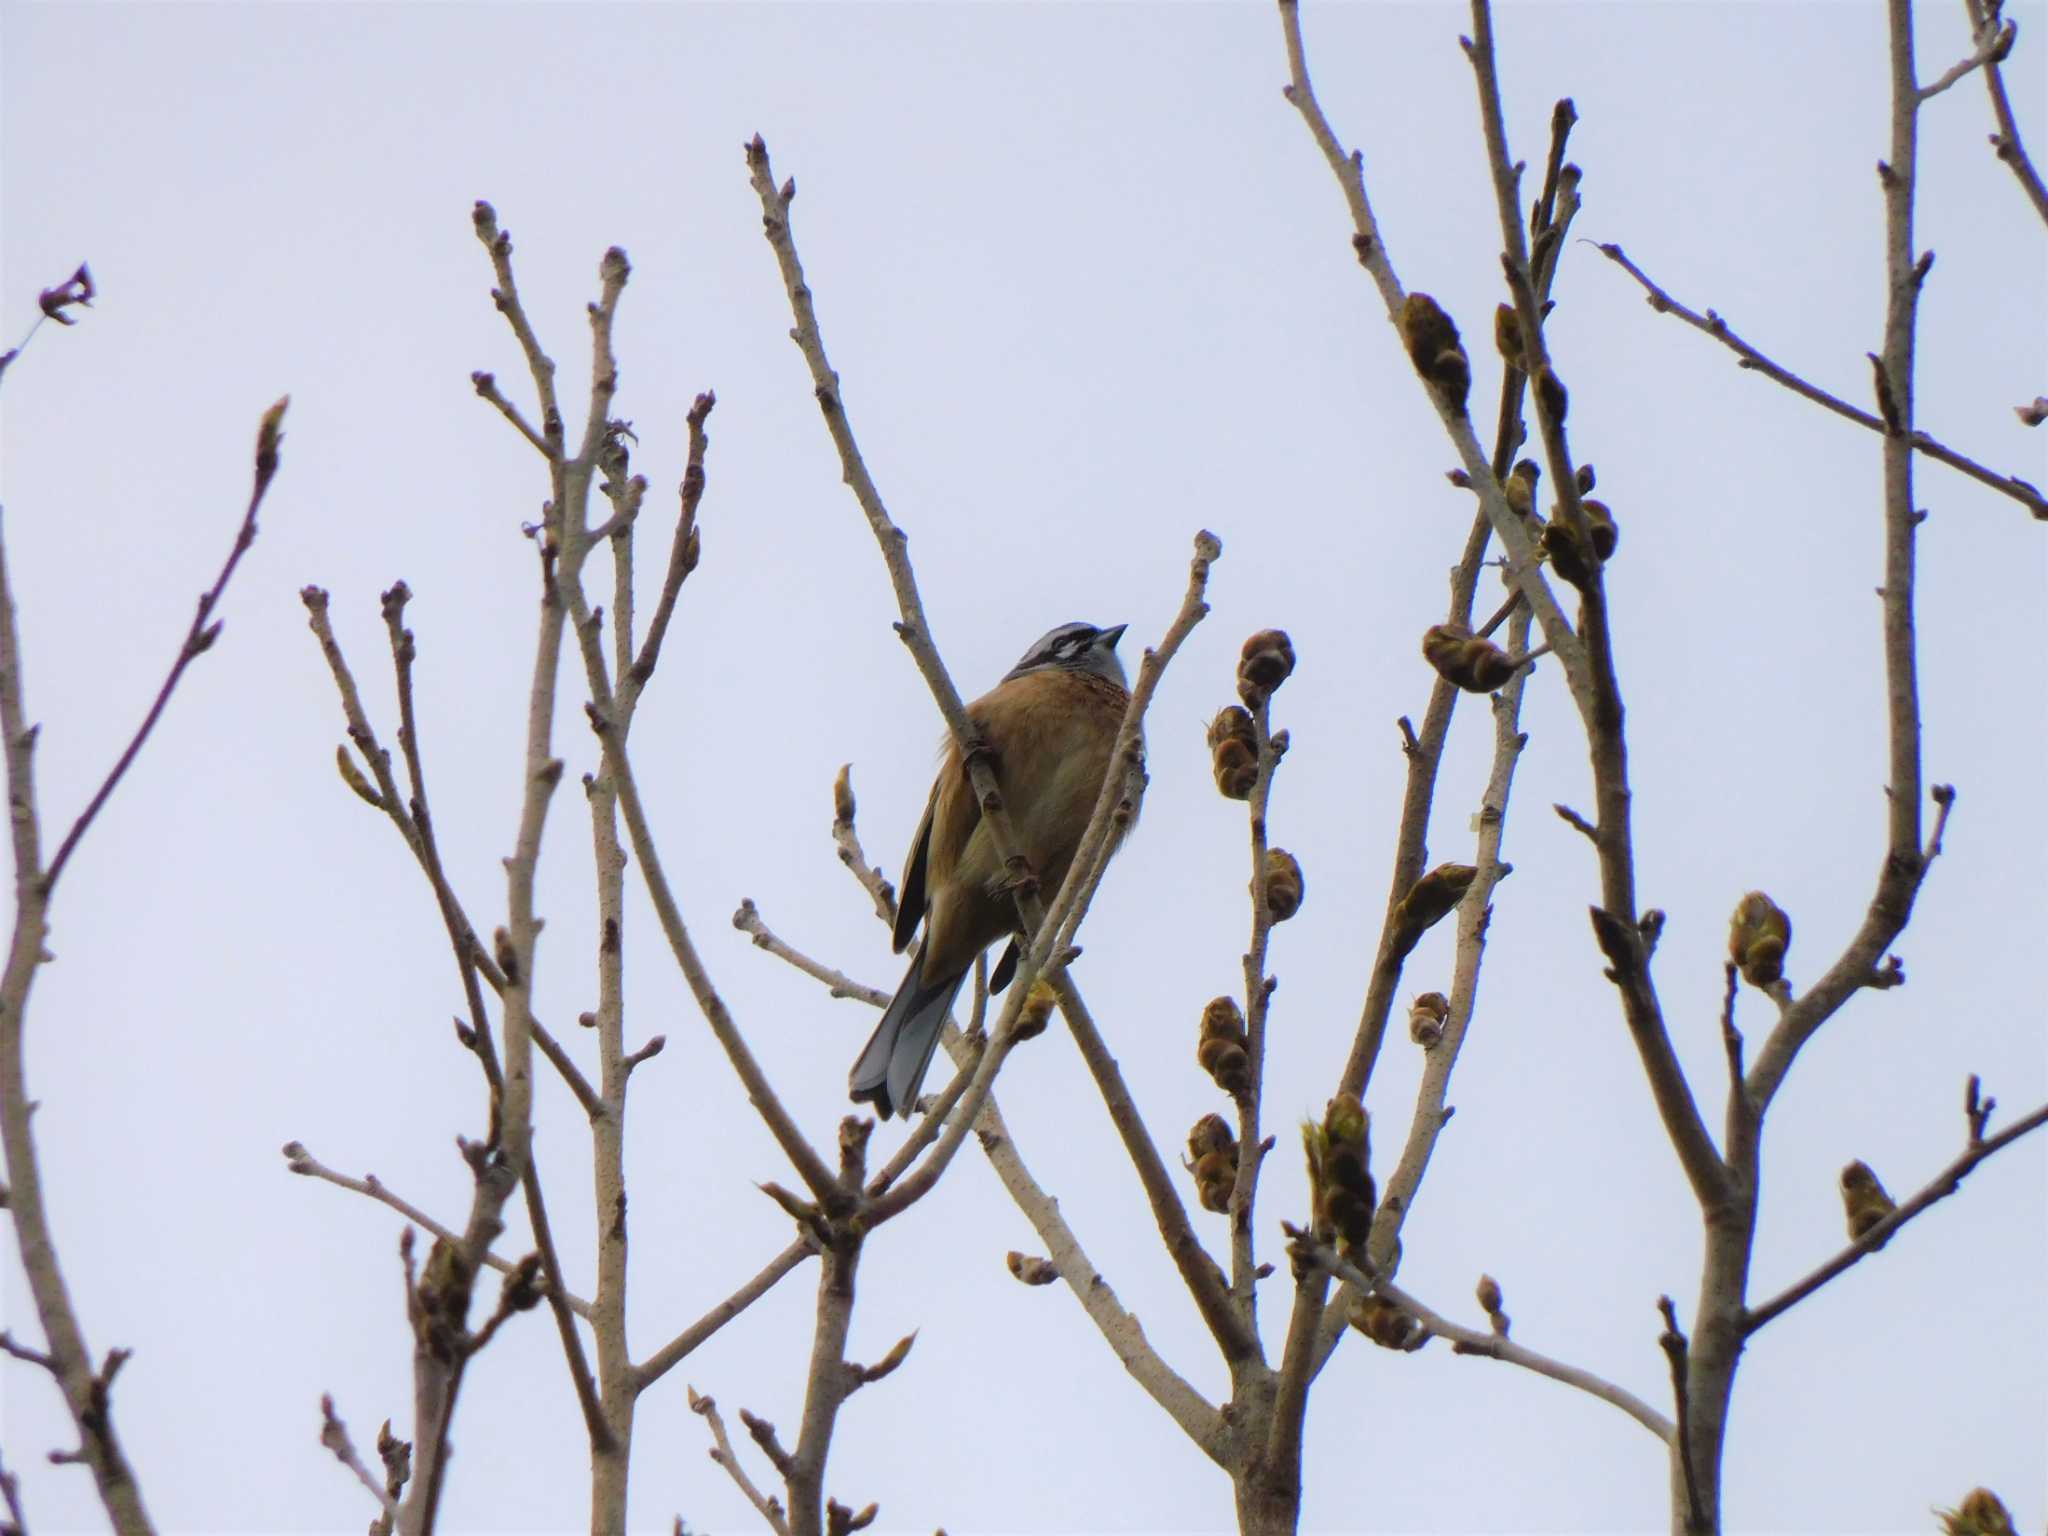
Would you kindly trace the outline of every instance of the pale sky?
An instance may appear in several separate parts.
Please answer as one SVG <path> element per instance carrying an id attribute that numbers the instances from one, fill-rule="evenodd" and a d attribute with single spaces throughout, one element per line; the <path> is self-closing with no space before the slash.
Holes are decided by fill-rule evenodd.
<path id="1" fill-rule="evenodd" d="M 8 552 L 53 839 L 106 768 L 155 689 L 245 498 L 262 409 L 290 392 L 284 463 L 224 630 L 66 876 L 29 1022 L 36 1123 L 67 1274 L 90 1340 L 133 1348 L 115 1415 L 162 1529 L 358 1530 L 371 1510 L 315 1438 L 329 1391 L 366 1446 L 379 1420 L 411 1417 L 392 1211 L 284 1171 L 289 1138 L 341 1170 L 375 1173 L 445 1220 L 467 1207 L 454 1147 L 482 1129 L 475 1065 L 451 1039 L 462 1009 L 430 894 L 390 828 L 335 782 L 340 715 L 297 590 L 332 590 L 335 621 L 387 735 L 393 724 L 377 594 L 402 576 L 414 592 L 423 733 L 437 822 L 454 879 L 487 931 L 512 848 L 543 474 L 468 375 L 494 369 L 509 390 L 520 363 L 469 224 L 478 197 L 495 202 L 568 399 L 583 389 L 597 258 L 612 243 L 635 267 L 619 316 L 622 414 L 638 432 L 651 529 L 672 509 L 693 395 L 714 386 L 702 563 L 636 727 L 650 811 L 700 949 L 759 1056 L 807 1131 L 829 1143 L 870 1013 L 758 953 L 727 924 L 743 896 L 790 942 L 892 989 L 902 964 L 829 844 L 830 779 L 852 763 L 868 851 L 894 879 L 942 726 L 891 629 L 881 562 L 822 428 L 740 145 L 757 130 L 795 178 L 797 234 L 848 405 L 957 682 L 969 696 L 1074 617 L 1156 639 L 1178 605 L 1192 533 L 1214 529 L 1213 611 L 1168 674 L 1152 715 L 1145 821 L 1097 901 L 1077 972 L 1157 1140 L 1174 1148 L 1218 1097 L 1193 1060 L 1199 1010 L 1242 981 L 1245 829 L 1218 799 L 1201 723 L 1228 697 L 1236 648 L 1253 629 L 1292 634 L 1300 667 L 1274 706 L 1291 735 L 1272 835 L 1300 856 L 1308 899 L 1277 935 L 1268 1116 L 1281 1140 L 1258 1209 L 1278 1260 L 1278 1221 L 1307 1207 L 1289 1150 L 1299 1115 L 1320 1107 L 1356 1025 L 1402 789 L 1395 719 L 1421 712 L 1430 674 L 1418 654 L 1471 510 L 1443 472 L 1455 461 L 1351 248 L 1333 179 L 1280 92 L 1286 62 L 1271 5 L 0 6 L 0 341 L 23 332 L 39 290 L 90 259 L 103 296 L 74 330 L 45 327 L 5 385 Z M 1710 1125 L 1723 1114 L 1718 1028 L 1726 919 L 1754 886 L 1793 915 L 1795 984 L 1818 975 L 1860 920 L 1883 852 L 1878 439 L 1739 369 L 1575 242 L 1565 254 L 1551 343 L 1571 388 L 1575 450 L 1596 464 L 1623 541 L 1608 577 L 1628 704 L 1642 891 L 1671 915 L 1655 969 Z M 1882 319 L 1883 11 L 1874 5 L 1516 5 L 1499 22 L 1510 135 L 1540 167 L 1552 101 L 1575 98 L 1576 233 L 1860 405 Z M 1900 947 L 1905 988 L 1868 993 L 1806 1051 L 1770 1120 L 1753 1296 L 1799 1276 L 1843 1241 L 1836 1171 L 1862 1157 L 1903 1198 L 1959 1151 L 1971 1071 L 2019 1113 L 2048 1095 L 2040 970 L 2043 530 L 2016 504 L 1925 461 L 1919 622 L 1929 781 L 1960 790 L 1945 850 Z M 1661 1129 L 1585 921 L 1598 881 L 1585 843 L 1548 808 L 1591 807 L 1585 745 L 1558 668 L 1539 666 L 1458 1109 L 1406 1231 L 1401 1282 L 1476 1325 L 1475 1279 L 1502 1282 L 1517 1337 L 1669 1404 L 1654 1301 L 1697 1289 L 1697 1211 Z M 1931 1510 L 1988 1483 L 2026 1530 L 2048 1521 L 2048 1140 L 2036 1137 L 1818 1297 L 1756 1335 L 1735 1388 L 1725 1493 L 1731 1530 L 1879 1532 L 1932 1528 Z M 919 1330 L 911 1360 L 840 1422 L 828 1481 L 838 1497 L 883 1505 L 881 1529 L 1224 1531 L 1228 1486 L 1116 1365 L 1064 1288 L 1024 1289 L 1002 1267 L 1037 1246 L 971 1147 L 927 1203 L 870 1243 L 852 1354 Z M 1641 1531 L 1667 1517 L 1664 1454 L 1607 1405 L 1436 1343 L 1413 1357 L 1347 1341 L 1310 1410 L 1305 1531 Z M 632 1337 L 637 1356 L 723 1297 L 789 1239 L 754 1183 L 788 1176 L 671 964 L 634 885 L 627 1036 L 667 1035 L 630 1100 Z M 1461 7 L 1309 3 L 1310 62 L 1335 125 L 1359 148 L 1395 267 L 1470 337 L 1489 421 L 1498 368 L 1484 338 L 1500 294 Z M 2048 484 L 2042 435 L 2011 409 L 2048 388 L 2042 226 L 1987 146 L 1980 83 L 1967 80 L 1924 112 L 1919 242 L 1939 252 L 1922 307 L 1920 421 L 1998 469 Z M 1011 1061 L 997 1097 L 1032 1168 L 1161 1351 L 1212 1397 L 1227 1389 L 1071 1043 L 1058 1029 Z M 551 1325 L 521 1318 L 472 1369 L 455 1433 L 444 1530 L 561 1531 L 587 1524 L 586 1446 Z M 803 1269 L 641 1400 L 633 1481 L 635 1528 L 756 1529 L 686 1407 L 685 1383 L 793 1429 L 799 1415 L 814 1271 Z M 542 1015 L 565 1027 L 592 1001 L 589 841 L 580 796 L 558 797 L 544 859 Z M 88 1477 L 42 1453 L 71 1442 L 50 1385 L 0 1368 L 0 1444 L 43 1535 L 102 1524 Z M 536 1141 L 573 1284 L 592 1280 L 587 1139 L 568 1094 L 543 1076 Z M 1468 859 L 1492 727 L 1467 703 L 1440 787 L 1431 859 Z M 2022 24 L 2010 75 L 2027 142 L 2047 153 L 2047 13 L 2008 5 Z M 1369 1104 L 1389 1168 L 1412 1105 L 1420 1058 L 1396 1023 Z M 1921 75 L 1967 51 L 1960 5 L 1921 15 Z M 576 775 L 596 764 L 566 670 L 558 746 Z M 1401 996 L 1447 983 L 1449 924 L 1411 958 Z M 36 1327 L 10 1245 L 6 1326 Z M 1264 1302 L 1272 1345 L 1285 1316 L 1285 1261 Z M 1760 1040 L 1768 1007 L 1752 992 L 1740 1024 Z"/>

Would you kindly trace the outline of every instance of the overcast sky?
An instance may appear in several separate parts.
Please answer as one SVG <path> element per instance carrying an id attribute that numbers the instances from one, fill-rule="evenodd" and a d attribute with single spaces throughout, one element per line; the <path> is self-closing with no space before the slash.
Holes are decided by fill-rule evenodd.
<path id="1" fill-rule="evenodd" d="M 5 382 L 6 525 L 49 837 L 89 795 L 154 690 L 233 532 L 260 411 L 293 395 L 284 463 L 220 643 L 67 873 L 29 1024 L 32 1088 L 55 1226 L 95 1349 L 131 1346 L 115 1412 L 156 1517 L 168 1530 L 360 1529 L 364 1494 L 315 1442 L 324 1390 L 365 1439 L 410 1414 L 392 1212 L 291 1176 L 276 1152 L 292 1137 L 449 1218 L 466 1207 L 467 1173 L 452 1149 L 482 1127 L 476 1071 L 447 1020 L 462 1005 L 429 894 L 390 830 L 335 779 L 342 727 L 298 599 L 316 581 L 383 725 L 391 729 L 377 593 L 410 582 L 436 820 L 479 926 L 503 914 L 535 597 L 530 548 L 545 479 L 534 456 L 470 390 L 519 364 L 469 223 L 486 196 L 514 236 L 521 285 L 569 396 L 582 389 L 598 256 L 630 252 L 617 409 L 637 430 L 651 509 L 665 519 L 693 394 L 714 386 L 703 558 L 634 733 L 651 815 L 706 962 L 787 1101 L 827 1141 L 872 1016 L 756 952 L 726 921 L 746 895 L 791 942 L 892 989 L 901 966 L 827 836 L 834 771 L 852 763 L 869 851 L 894 878 L 928 787 L 940 724 L 891 629 L 894 602 L 866 525 L 838 479 L 743 168 L 741 142 L 758 130 L 795 180 L 797 229 L 846 403 L 894 516 L 909 534 L 936 636 L 964 692 L 988 685 L 1052 624 L 1125 622 L 1154 641 L 1177 606 L 1195 529 L 1224 542 L 1211 613 L 1168 675 L 1153 714 L 1145 823 L 1097 900 L 1078 974 L 1160 1143 L 1218 1104 L 1193 1059 L 1201 1003 L 1237 985 L 1246 925 L 1242 810 L 1211 789 L 1201 723 L 1229 695 L 1238 643 L 1253 629 L 1289 629 L 1301 660 L 1275 714 L 1293 734 L 1272 810 L 1274 838 L 1300 855 L 1303 913 L 1276 935 L 1272 1124 L 1316 1109 L 1340 1068 L 1384 904 L 1403 764 L 1394 720 L 1421 710 L 1430 677 L 1415 648 L 1441 613 L 1470 500 L 1444 483 L 1453 458 L 1350 247 L 1340 195 L 1279 87 L 1286 77 L 1271 5 L 5 7 L 0 339 L 25 332 L 39 290 L 90 259 L 103 296 L 74 330 L 45 327 Z M 1588 243 L 1567 249 L 1551 331 L 1571 391 L 1574 448 L 1596 466 L 1624 533 L 1610 581 L 1631 730 L 1642 900 L 1670 913 L 1657 971 L 1676 1045 L 1717 1127 L 1723 1078 L 1717 1025 L 1726 914 L 1761 885 L 1793 915 L 1795 984 L 1811 980 L 1860 920 L 1883 850 L 1879 445 L 1655 313 Z M 1540 166 L 1552 100 L 1578 106 L 1572 157 L 1586 169 L 1577 231 L 1619 243 L 1679 295 L 1860 404 L 1880 344 L 1887 89 L 1882 10 L 1872 5 L 1523 5 L 1499 20 L 1510 134 Z M 1866 1158 L 1897 1195 L 1960 1149 L 1966 1076 L 2018 1111 L 2048 1094 L 2041 861 L 2043 526 L 1935 464 L 1918 465 L 1926 773 L 1961 789 L 1945 850 L 1902 945 L 1910 984 L 1864 995 L 1802 1057 L 1771 1118 L 1754 1291 L 1769 1295 L 1843 1242 L 1839 1168 Z M 1459 1109 L 1407 1229 L 1402 1284 L 1475 1323 L 1481 1270 L 1500 1278 L 1518 1337 L 1667 1402 L 1654 1299 L 1697 1286 L 1697 1211 L 1664 1140 L 1583 911 L 1598 889 L 1587 846 L 1549 811 L 1591 808 L 1580 725 L 1554 665 L 1539 666 Z M 1757 1336 L 1737 1382 L 1726 1475 L 1732 1529 L 1925 1530 L 1931 1507 L 1987 1482 L 2027 1530 L 2048 1520 L 2048 1140 L 1985 1165 L 1966 1187 L 1870 1262 Z M 1230 1525 L 1230 1488 L 1124 1375 L 1064 1289 L 1026 1290 L 1007 1277 L 1007 1249 L 1036 1246 L 971 1148 L 937 1194 L 868 1245 L 852 1352 L 858 1359 L 918 1329 L 909 1364 L 848 1404 L 829 1482 L 852 1505 L 878 1499 L 883 1528 L 1212 1532 Z M 1662 1527 L 1666 1466 L 1639 1426 L 1602 1403 L 1439 1346 L 1398 1358 L 1353 1339 L 1318 1385 L 1310 1416 L 1304 1526 L 1317 1531 L 1634 1531 Z M 632 1341 L 645 1354 L 788 1240 L 787 1221 L 752 1186 L 787 1174 L 669 962 L 638 889 L 629 918 L 629 1037 L 670 1047 L 634 1079 Z M 1366 170 L 1397 272 L 1435 294 L 1473 339 L 1475 401 L 1494 398 L 1492 195 L 1454 7 L 1310 4 L 1311 63 L 1335 122 Z M 1919 243 L 1940 253 L 1922 304 L 1920 423 L 2000 469 L 2048 484 L 2042 435 L 2011 409 L 2048 388 L 2042 228 L 1987 144 L 1986 101 L 1968 80 L 1924 113 Z M 1058 1030 L 1018 1053 L 999 1095 L 1025 1155 L 1156 1345 L 1213 1398 L 1226 1382 L 1070 1043 Z M 587 1519 L 585 1446 L 552 1328 L 522 1319 L 477 1364 L 461 1405 L 445 1529 L 567 1530 Z M 754 1528 L 707 1458 L 684 1383 L 789 1426 L 798 1418 L 813 1276 L 806 1268 L 642 1399 L 633 1480 L 636 1525 Z M 555 804 L 544 864 L 543 1015 L 566 1024 L 592 1003 L 588 830 L 579 796 Z M 38 1533 L 98 1526 L 84 1472 L 41 1463 L 70 1437 L 47 1381 L 0 1370 L 2 1444 Z M 570 1098 L 543 1078 L 537 1150 L 574 1282 L 591 1280 L 588 1144 Z M 1490 745 L 1485 709 L 1461 709 L 1437 803 L 1431 859 L 1467 858 Z M 1391 1037 L 1370 1104 L 1383 1166 L 1403 1135 L 1421 1061 Z M 2038 153 L 2044 12 L 2008 7 L 2022 22 L 2010 80 Z M 1922 76 L 1967 51 L 1960 4 L 1921 15 Z M 1268 1170 L 1260 1233 L 1307 1198 L 1291 1154 Z M 568 670 L 558 741 L 573 774 L 595 765 Z M 1403 995 L 1449 981 L 1449 924 L 1418 951 Z M 1 1265 L 7 1326 L 34 1336 L 11 1256 Z"/>

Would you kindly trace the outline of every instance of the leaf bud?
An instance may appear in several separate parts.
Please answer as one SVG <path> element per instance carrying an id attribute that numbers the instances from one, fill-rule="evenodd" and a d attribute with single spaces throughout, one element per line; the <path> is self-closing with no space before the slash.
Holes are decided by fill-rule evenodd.
<path id="1" fill-rule="evenodd" d="M 1212 770 L 1218 791 L 1228 799 L 1245 800 L 1249 798 L 1257 782 L 1258 768 L 1255 730 L 1251 715 L 1243 706 L 1229 705 L 1219 711 L 1209 725 L 1207 739 L 1212 755 Z"/>
<path id="2" fill-rule="evenodd" d="M 1398 325 L 1416 371 L 1441 394 L 1454 413 L 1464 415 L 1471 379 L 1470 367 L 1454 322 L 1429 294 L 1411 291 L 1404 301 Z"/>
<path id="3" fill-rule="evenodd" d="M 1896 1205 L 1868 1165 L 1858 1159 L 1846 1166 L 1839 1177 L 1849 1236 L 1854 1240 L 1860 1240 L 1895 1212 Z"/>
<path id="4" fill-rule="evenodd" d="M 1375 1343 L 1385 1348 L 1406 1352 L 1419 1348 L 1428 1336 L 1419 1319 L 1384 1297 L 1375 1294 L 1359 1298 L 1349 1309 L 1348 1321 Z"/>
<path id="5" fill-rule="evenodd" d="M 1244 1018 L 1233 997 L 1223 996 L 1211 1001 L 1203 1010 L 1197 1052 L 1197 1061 L 1222 1090 L 1235 1098 L 1249 1092 L 1251 1072 Z"/>
<path id="6" fill-rule="evenodd" d="M 1238 673 L 1238 692 L 1247 706 L 1255 707 L 1285 682 L 1295 666 L 1295 656 L 1291 641 L 1283 630 L 1269 629 L 1255 633 L 1243 645 Z"/>
<path id="7" fill-rule="evenodd" d="M 1291 853 L 1281 848 L 1271 848 L 1266 851 L 1264 870 L 1264 893 L 1267 910 L 1274 922 L 1286 921 L 1298 912 L 1305 896 L 1304 878 L 1299 863 Z"/>
<path id="8" fill-rule="evenodd" d="M 1729 955 L 1745 979 L 1758 988 L 1766 988 L 1780 981 L 1783 974 L 1783 960 L 1791 939 L 1791 924 L 1788 916 L 1762 891 L 1752 891 L 1744 896 L 1733 913 L 1730 928 Z"/>
<path id="9" fill-rule="evenodd" d="M 1485 638 L 1474 635 L 1467 625 L 1441 622 L 1425 631 L 1421 647 L 1422 653 L 1439 675 L 1464 691 L 1479 693 L 1492 693 L 1511 679 L 1516 669 L 1515 664 L 1505 651 Z"/>
<path id="10" fill-rule="evenodd" d="M 1407 954 L 1429 928 L 1454 911 L 1477 876 L 1476 866 L 1444 862 L 1420 878 L 1398 905 L 1394 917 L 1394 936 L 1400 953 Z"/>
<path id="11" fill-rule="evenodd" d="M 1417 995 L 1412 1003 L 1409 1018 L 1410 1038 L 1425 1050 L 1433 1049 L 1441 1041 L 1449 1013 L 1448 999 L 1440 992 L 1431 991 Z"/>

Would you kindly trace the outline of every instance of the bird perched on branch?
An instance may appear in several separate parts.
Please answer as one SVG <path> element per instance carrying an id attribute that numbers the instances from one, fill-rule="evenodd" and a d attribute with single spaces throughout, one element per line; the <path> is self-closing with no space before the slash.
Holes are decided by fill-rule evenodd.
<path id="1" fill-rule="evenodd" d="M 894 998 L 850 1073 L 851 1099 L 875 1104 L 882 1117 L 912 1110 L 950 1008 L 976 958 L 995 940 L 1018 933 L 1017 913 L 1005 868 L 988 834 L 958 743 L 951 741 L 906 861 L 894 932 L 894 949 L 904 951 L 925 919 L 924 937 Z M 1054 628 L 1033 645 L 997 686 L 966 709 L 976 734 L 987 747 L 1018 846 L 1047 896 L 1064 882 L 1106 776 L 1129 697 L 1125 675 L 1114 649 L 1126 626 L 1103 629 L 1078 621 Z M 1013 976 L 1019 951 L 1014 938 L 991 983 L 999 992 Z"/>

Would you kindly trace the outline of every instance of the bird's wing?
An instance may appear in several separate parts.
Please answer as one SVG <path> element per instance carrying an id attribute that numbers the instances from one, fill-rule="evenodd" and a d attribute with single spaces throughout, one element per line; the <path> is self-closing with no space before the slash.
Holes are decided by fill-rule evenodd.
<path id="1" fill-rule="evenodd" d="M 927 902 L 926 877 L 934 810 L 939 786 L 935 783 L 927 808 L 915 835 L 904 867 L 893 934 L 893 949 L 899 954 L 908 947 L 926 910 Z"/>

